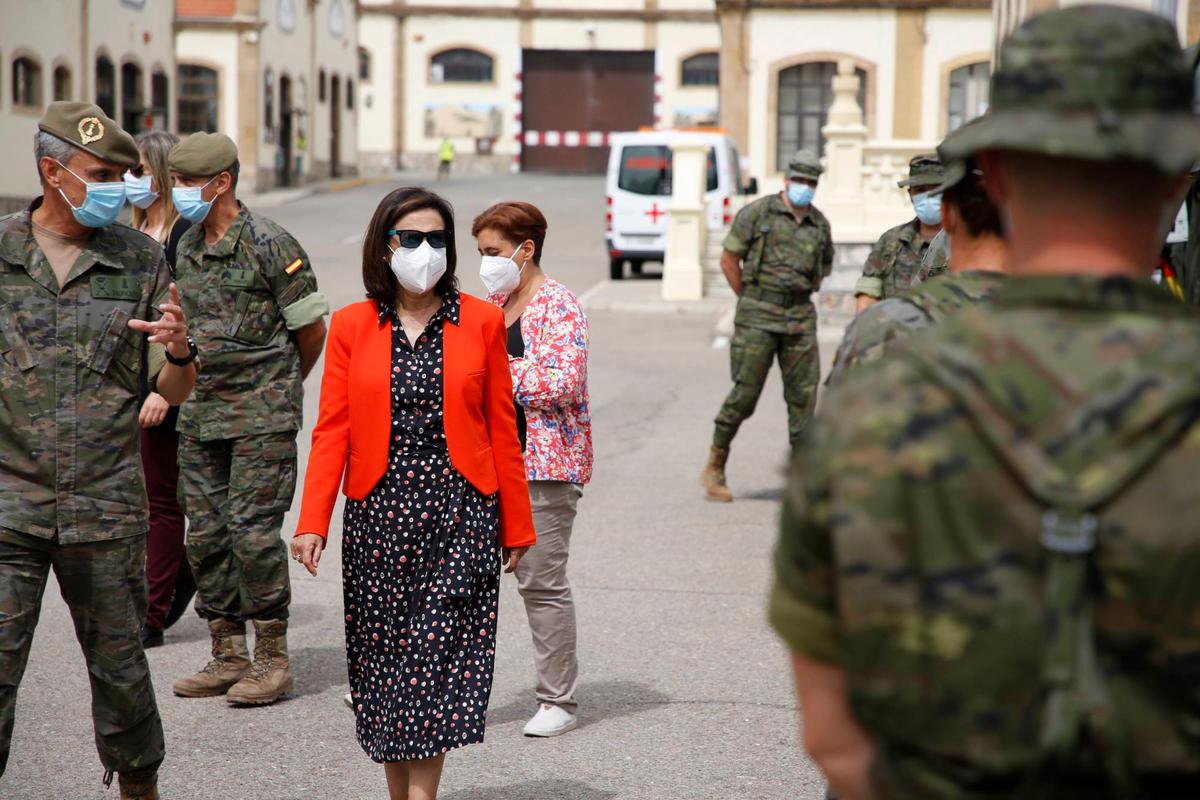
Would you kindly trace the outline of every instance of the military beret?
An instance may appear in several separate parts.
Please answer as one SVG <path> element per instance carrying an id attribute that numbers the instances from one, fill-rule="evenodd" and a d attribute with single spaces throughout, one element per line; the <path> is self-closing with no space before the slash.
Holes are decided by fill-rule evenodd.
<path id="1" fill-rule="evenodd" d="M 140 154 L 133 138 L 95 104 L 73 101 L 57 101 L 50 104 L 38 124 L 39 129 L 73 145 L 103 160 L 132 168 L 140 164 Z"/>
<path id="2" fill-rule="evenodd" d="M 932 186 L 942 183 L 944 176 L 944 168 L 941 160 L 935 153 L 918 154 L 909 160 L 909 176 L 896 184 L 901 188 L 906 188 L 912 186 Z"/>
<path id="3" fill-rule="evenodd" d="M 170 170 L 186 176 L 206 176 L 215 175 L 229 168 L 238 158 L 237 146 L 229 137 L 221 133 L 211 133 L 197 132 L 182 140 L 171 149 L 168 159 Z"/>
<path id="4" fill-rule="evenodd" d="M 1169 175 L 1186 171 L 1200 156 L 1200 119 L 1193 112 L 1194 79 L 1180 47 L 1174 25 L 1154 13 L 1113 5 L 1080 5 L 1050 11 L 1027 20 L 1002 43 L 989 95 L 990 109 L 967 133 L 943 143 L 943 158 L 962 158 L 982 150 L 1004 150 L 1102 162 L 1127 161 L 1148 162 Z"/>
<path id="5" fill-rule="evenodd" d="M 818 179 L 823 169 L 817 156 L 809 150 L 798 150 L 788 160 L 787 178 L 803 178 Z"/>

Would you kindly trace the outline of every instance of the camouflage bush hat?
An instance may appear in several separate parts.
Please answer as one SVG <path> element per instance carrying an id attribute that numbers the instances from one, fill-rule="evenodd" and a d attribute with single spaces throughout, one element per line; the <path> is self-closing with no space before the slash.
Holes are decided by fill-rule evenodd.
<path id="1" fill-rule="evenodd" d="M 949 134 L 937 148 L 938 153 L 943 163 L 943 177 L 936 190 L 942 192 L 955 186 L 972 170 L 980 174 L 974 163 L 975 159 L 969 156 L 963 157 L 952 157 L 947 154 L 953 151 L 959 140 L 975 136 L 974 127 L 981 124 L 982 117 L 965 124 Z"/>
<path id="2" fill-rule="evenodd" d="M 944 176 L 944 169 L 942 160 L 936 154 L 928 153 L 914 156 L 909 163 L 909 177 L 896 183 L 901 188 L 906 188 L 912 186 L 934 186 L 942 183 Z"/>
<path id="3" fill-rule="evenodd" d="M 987 148 L 1097 161 L 1147 161 L 1169 175 L 1185 171 L 1200 155 L 1200 120 L 1192 111 L 1193 79 L 1183 58 L 1174 27 L 1162 17 L 1128 7 L 1084 5 L 1047 12 L 1024 23 L 1001 46 L 998 68 L 991 81 L 990 110 L 962 135 L 947 139 L 940 151 L 945 159 L 961 158 Z"/>
<path id="4" fill-rule="evenodd" d="M 819 158 L 812 152 L 808 150 L 798 150 L 788 159 L 787 178 L 805 178 L 818 180 L 823 171 Z"/>
<path id="5" fill-rule="evenodd" d="M 57 101 L 50 104 L 38 124 L 39 130 L 48 133 L 73 145 L 103 160 L 131 168 L 138 166 L 140 162 L 140 155 L 134 139 L 96 105 L 84 102 L 68 101 Z"/>
<path id="6" fill-rule="evenodd" d="M 205 177 L 215 175 L 229 168 L 239 158 L 236 144 L 226 134 L 197 132 L 189 136 L 174 146 L 168 156 L 169 168 L 173 171 L 185 176 L 194 177 Z"/>

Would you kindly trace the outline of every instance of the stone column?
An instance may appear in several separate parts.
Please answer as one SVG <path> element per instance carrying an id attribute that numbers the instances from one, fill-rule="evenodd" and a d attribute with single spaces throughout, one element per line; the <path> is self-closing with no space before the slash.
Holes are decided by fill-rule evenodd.
<path id="1" fill-rule="evenodd" d="M 706 159 L 709 148 L 707 144 L 684 136 L 672 146 L 672 196 L 669 208 L 668 230 L 662 284 L 663 299 L 669 301 L 695 301 L 703 298 L 703 273 L 701 260 L 707 237 L 705 215 Z"/>
<path id="2" fill-rule="evenodd" d="M 863 120 L 863 111 L 857 104 L 859 81 L 853 61 L 844 59 L 838 62 L 838 71 L 832 81 L 834 99 L 823 132 L 826 139 L 825 156 L 825 170 L 819 183 L 817 204 L 829 217 L 835 232 L 841 233 L 862 228 L 866 223 L 864 207 L 863 184 L 864 149 L 867 139 L 867 129 Z"/>

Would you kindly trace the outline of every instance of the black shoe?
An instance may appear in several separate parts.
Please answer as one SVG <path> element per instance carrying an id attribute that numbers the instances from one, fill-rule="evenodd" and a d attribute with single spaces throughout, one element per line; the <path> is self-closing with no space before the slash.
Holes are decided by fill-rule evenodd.
<path id="1" fill-rule="evenodd" d="M 147 625 L 143 625 L 140 632 L 140 638 L 143 648 L 149 648 L 162 646 L 164 642 L 162 629 L 157 628 Z"/>

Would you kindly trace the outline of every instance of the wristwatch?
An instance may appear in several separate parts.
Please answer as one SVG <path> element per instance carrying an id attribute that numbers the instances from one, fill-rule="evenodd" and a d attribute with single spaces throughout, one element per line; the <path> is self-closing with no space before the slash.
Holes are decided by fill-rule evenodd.
<path id="1" fill-rule="evenodd" d="M 164 348 L 165 357 L 170 364 L 181 367 L 190 364 L 197 358 L 198 352 L 197 346 L 193 338 L 189 335 L 186 340 L 189 347 L 189 354 L 183 358 L 177 358 L 172 355 L 169 350 Z"/>

